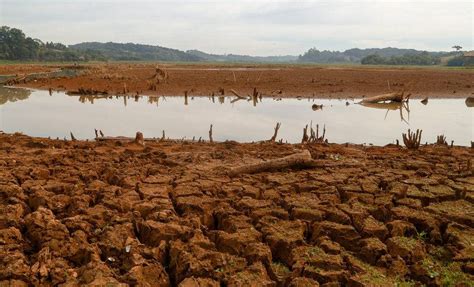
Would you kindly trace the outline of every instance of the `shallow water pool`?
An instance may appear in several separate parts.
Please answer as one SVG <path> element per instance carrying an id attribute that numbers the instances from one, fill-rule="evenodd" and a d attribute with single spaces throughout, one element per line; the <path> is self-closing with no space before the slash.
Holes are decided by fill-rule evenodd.
<path id="1" fill-rule="evenodd" d="M 62 92 L 53 92 L 51 96 L 47 91 L 0 88 L 0 130 L 10 133 L 19 132 L 32 136 L 59 138 L 69 137 L 70 131 L 79 139 L 91 139 L 95 137 L 94 128 L 102 130 L 106 136 L 134 136 L 136 131 L 141 131 L 147 137 L 161 137 L 163 129 L 167 137 L 177 139 L 208 138 L 209 125 L 213 123 L 213 136 L 216 141 L 232 140 L 247 142 L 269 139 L 277 122 L 282 124 L 277 138 L 293 143 L 300 142 L 305 125 L 312 122 L 314 127 L 319 124 L 321 134 L 322 126 L 326 126 L 326 137 L 329 142 L 343 143 L 347 142 L 383 145 L 401 140 L 401 134 L 409 129 L 423 129 L 422 142 L 435 142 L 437 135 L 444 134 L 450 143 L 452 139 L 456 145 L 469 145 L 474 139 L 473 108 L 468 107 L 464 99 L 432 99 L 425 105 L 418 100 L 411 100 L 408 107 L 400 107 L 392 104 L 364 106 L 357 104 L 358 100 L 294 99 L 284 99 L 264 98 L 256 102 L 244 100 L 236 101 L 235 97 L 165 97 L 109 97 L 97 98 L 82 96 L 69 96 Z M 322 105 L 322 109 L 316 109 L 315 105 Z"/>

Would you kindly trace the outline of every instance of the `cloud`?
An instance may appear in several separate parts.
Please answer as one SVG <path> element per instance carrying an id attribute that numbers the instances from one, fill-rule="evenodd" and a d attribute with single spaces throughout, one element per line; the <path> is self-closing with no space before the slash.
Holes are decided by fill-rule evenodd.
<path id="1" fill-rule="evenodd" d="M 197 49 L 214 53 L 233 53 L 259 55 L 301 54 L 309 48 L 315 46 L 321 49 L 342 50 L 354 47 L 378 47 L 393 46 L 433 50 L 449 50 L 452 45 L 457 44 L 472 50 L 473 20 L 473 5 L 471 1 L 312 1 L 261 1 L 257 0 L 213 1 L 143 1 L 15 0 L 0 0 L 0 24 L 19 28 L 32 37 L 69 44 L 85 41 L 108 41 L 145 43 L 181 49 Z"/>

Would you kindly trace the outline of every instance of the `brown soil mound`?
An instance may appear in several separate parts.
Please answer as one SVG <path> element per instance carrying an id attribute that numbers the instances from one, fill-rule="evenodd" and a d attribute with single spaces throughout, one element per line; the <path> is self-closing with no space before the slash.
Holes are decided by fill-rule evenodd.
<path id="1" fill-rule="evenodd" d="M 261 65 L 233 66 L 225 65 L 217 66 L 208 64 L 194 65 L 159 65 L 160 70 L 156 64 L 97 64 L 74 66 L 65 66 L 61 68 L 82 69 L 84 73 L 75 77 L 63 77 L 23 80 L 16 85 L 45 89 L 62 90 L 73 92 L 84 90 L 100 93 L 119 94 L 182 95 L 187 91 L 189 95 L 209 96 L 213 93 L 218 94 L 220 90 L 230 95 L 231 88 L 243 96 L 252 95 L 254 87 L 264 96 L 287 97 L 296 97 L 343 98 L 371 96 L 390 92 L 405 91 L 412 94 L 412 97 L 466 97 L 474 94 L 474 87 L 472 83 L 473 70 L 454 70 L 430 68 L 388 68 L 293 66 L 267 66 Z M 23 75 L 31 72 L 48 71 L 60 68 L 62 66 L 20 65 L 0 66 L 0 74 L 16 74 Z"/>
<path id="2" fill-rule="evenodd" d="M 0 134 L 0 286 L 124 286 L 128 285 L 147 286 L 389 286 L 420 283 L 432 286 L 467 286 L 474 281 L 474 181 L 472 165 L 472 149 L 460 147 L 425 146 L 413 152 L 397 146 L 378 147 L 344 146 L 335 144 L 293 145 L 270 143 L 242 144 L 232 143 L 145 142 L 145 146 L 134 143 L 65 141 L 32 138 L 18 134 Z M 242 164 L 289 155 L 306 148 L 320 167 L 288 169 L 229 177 L 225 170 Z"/>

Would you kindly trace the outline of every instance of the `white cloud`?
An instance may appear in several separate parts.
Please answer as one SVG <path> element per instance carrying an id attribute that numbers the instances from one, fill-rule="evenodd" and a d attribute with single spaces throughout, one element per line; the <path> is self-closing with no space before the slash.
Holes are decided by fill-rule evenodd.
<path id="1" fill-rule="evenodd" d="M 354 47 L 379 47 L 392 46 L 433 50 L 449 50 L 452 45 L 458 44 L 470 50 L 473 46 L 473 5 L 471 1 L 276 1 L 183 1 L 144 1 L 14 0 L 0 0 L 0 24 L 19 28 L 32 37 L 69 44 L 85 41 L 106 41 L 146 43 L 181 49 L 197 49 L 214 53 L 235 53 L 257 55 L 299 54 L 314 46 L 321 49 L 342 50 Z"/>

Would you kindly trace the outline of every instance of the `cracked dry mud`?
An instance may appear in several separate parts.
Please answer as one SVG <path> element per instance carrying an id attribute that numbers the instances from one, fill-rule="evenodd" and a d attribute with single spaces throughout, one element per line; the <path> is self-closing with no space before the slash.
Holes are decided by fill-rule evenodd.
<path id="1" fill-rule="evenodd" d="M 268 143 L 240 144 L 232 142 L 220 143 L 147 142 L 145 147 L 127 143 L 69 142 L 28 137 L 18 134 L 0 134 L 0 286 L 322 286 L 471 286 L 474 279 L 474 180 L 472 165 L 472 149 L 464 147 L 424 146 L 415 152 L 397 146 L 371 147 L 335 145 L 283 145 Z M 228 177 L 226 169 L 242 164 L 288 155 L 307 148 L 321 167 L 306 169 L 290 169 Z"/>

